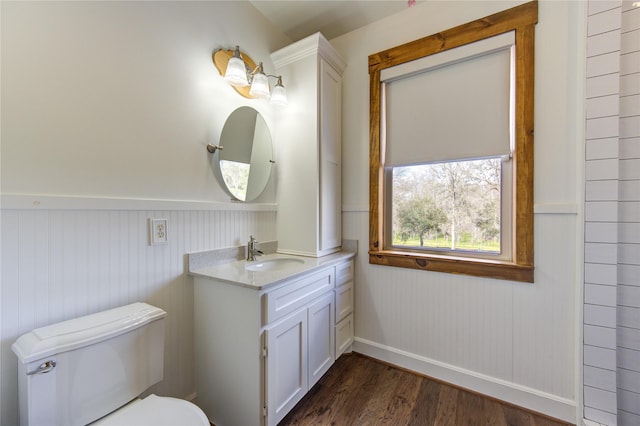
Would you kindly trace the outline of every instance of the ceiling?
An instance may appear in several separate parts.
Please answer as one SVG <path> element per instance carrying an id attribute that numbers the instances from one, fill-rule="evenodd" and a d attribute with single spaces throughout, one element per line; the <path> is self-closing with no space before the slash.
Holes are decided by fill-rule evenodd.
<path id="1" fill-rule="evenodd" d="M 408 8 L 408 0 L 345 0 L 341 1 L 325 0 L 249 0 L 257 9 L 293 40 L 298 40 L 319 31 L 329 40 Z"/>

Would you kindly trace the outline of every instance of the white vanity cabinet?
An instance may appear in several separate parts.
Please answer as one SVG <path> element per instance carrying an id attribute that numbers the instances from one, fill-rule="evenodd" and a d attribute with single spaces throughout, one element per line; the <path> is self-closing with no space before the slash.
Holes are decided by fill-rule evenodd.
<path id="1" fill-rule="evenodd" d="M 342 241 L 341 222 L 342 199 L 341 188 L 341 116 L 342 74 L 345 64 L 337 52 L 319 32 L 271 54 L 278 74 L 286 81 L 289 101 L 287 108 L 279 111 L 273 134 L 278 148 L 278 213 L 277 217 L 278 251 L 284 253 L 318 257 L 338 251 Z"/>
<path id="2" fill-rule="evenodd" d="M 267 390 L 265 397 L 266 412 L 269 420 L 266 424 L 277 424 L 306 393 L 328 369 L 335 362 L 334 349 L 335 345 L 334 332 L 335 319 L 334 314 L 335 298 L 333 290 L 335 286 L 335 266 L 312 273 L 306 277 L 295 280 L 264 295 L 265 315 L 264 345 L 265 371 Z"/>
<path id="3" fill-rule="evenodd" d="M 347 287 L 345 271 L 352 270 L 352 259 L 346 259 L 328 266 L 320 266 L 273 285 L 258 288 L 195 275 L 194 279 L 195 321 L 195 368 L 197 403 L 216 426 L 248 425 L 276 425 L 295 405 L 333 364 L 337 353 L 336 346 L 336 288 Z"/>

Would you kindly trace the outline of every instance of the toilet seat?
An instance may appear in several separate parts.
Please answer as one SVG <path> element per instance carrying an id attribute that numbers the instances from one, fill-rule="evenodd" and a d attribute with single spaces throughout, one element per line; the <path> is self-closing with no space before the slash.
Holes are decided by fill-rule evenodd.
<path id="1" fill-rule="evenodd" d="M 107 416 L 94 423 L 93 425 L 108 426 L 210 426 L 208 419 L 202 410 L 193 403 L 180 399 L 169 397 L 159 397 L 153 393 L 144 399 L 137 399 Z"/>

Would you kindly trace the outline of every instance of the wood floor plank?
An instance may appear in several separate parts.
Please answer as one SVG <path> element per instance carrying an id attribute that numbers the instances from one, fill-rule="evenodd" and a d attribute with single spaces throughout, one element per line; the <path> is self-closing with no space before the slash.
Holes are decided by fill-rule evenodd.
<path id="1" fill-rule="evenodd" d="M 456 418 L 457 424 L 460 424 L 472 426 L 484 426 L 484 413 L 485 407 L 483 403 L 483 399 L 480 395 L 469 392 L 463 392 L 459 392 L 456 409 L 457 413 Z"/>
<path id="2" fill-rule="evenodd" d="M 405 424 L 409 421 L 411 414 L 419 389 L 419 377 L 414 377 L 394 368 L 388 367 L 385 375 L 380 377 L 379 385 L 376 389 L 375 393 L 369 400 L 367 404 L 364 408 L 356 424 L 367 425 L 373 424 L 380 425 L 390 425 Z"/>
<path id="3" fill-rule="evenodd" d="M 415 402 L 421 389 L 421 384 L 425 381 L 422 377 L 404 374 L 402 374 L 396 385 L 395 391 L 395 395 L 392 396 L 392 400 L 388 405 L 385 415 L 385 420 L 387 420 L 387 424 L 407 424 L 411 421 Z"/>
<path id="4" fill-rule="evenodd" d="M 340 369 L 332 368 L 323 377 L 311 390 L 297 406 L 307 406 L 306 410 L 294 410 L 279 424 L 287 424 L 304 426 L 309 425 L 332 425 L 334 414 L 349 409 L 347 405 L 352 404 L 352 395 L 353 389 L 361 386 L 368 378 L 367 364 L 359 363 L 357 357 L 346 357 Z M 344 369 L 351 373 L 347 375 L 342 374 Z"/>
<path id="5" fill-rule="evenodd" d="M 565 426 L 570 424 L 546 417 L 515 406 L 395 367 L 356 353 L 343 355 L 286 417 L 280 422 L 279 426 L 350 426 L 361 425 L 456 426 Z"/>
<path id="6" fill-rule="evenodd" d="M 422 379 L 419 392 L 416 398 L 416 402 L 413 407 L 409 424 L 418 426 L 435 424 L 436 409 L 438 405 L 441 384 L 430 380 Z"/>
<path id="7" fill-rule="evenodd" d="M 510 406 L 504 406 L 503 409 L 505 414 L 505 418 L 508 426 L 536 426 L 535 421 L 532 417 L 530 413 L 522 411 Z"/>
<path id="8" fill-rule="evenodd" d="M 436 415 L 434 424 L 445 426 L 457 426 L 458 402 L 458 396 L 460 391 L 456 388 L 442 384 L 440 391 L 439 400 L 436 410 Z"/>
<path id="9" fill-rule="evenodd" d="M 494 400 L 488 398 L 484 398 L 483 402 L 484 410 L 483 409 L 484 416 L 484 425 L 489 426 L 501 426 L 507 424 L 504 413 L 503 406 Z"/>
<path id="10" fill-rule="evenodd" d="M 359 394 L 353 390 L 362 389 L 371 389 L 375 384 L 367 385 L 371 380 L 375 378 L 370 375 L 370 369 L 368 365 L 360 361 L 357 357 L 353 357 L 349 364 L 353 371 L 353 376 L 351 381 L 347 381 L 343 385 L 339 387 L 339 398 L 336 398 L 331 411 L 331 415 L 328 423 L 322 424 L 339 424 L 341 418 L 345 418 L 344 413 L 348 412 L 354 415 L 360 412 L 361 406 L 365 403 L 362 401 L 363 395 L 370 391 L 365 390 Z"/>
<path id="11" fill-rule="evenodd" d="M 362 422 L 368 415 L 365 408 L 369 405 L 369 401 L 378 393 L 380 388 L 385 380 L 381 377 L 386 370 L 388 373 L 388 367 L 382 364 L 377 366 L 373 365 L 368 365 L 368 371 L 369 377 L 362 385 L 353 391 L 353 397 L 346 406 L 348 407 L 348 411 L 340 414 L 339 418 L 334 418 L 337 424 L 341 424 L 342 421 L 349 425 L 353 425 L 366 424 Z"/>

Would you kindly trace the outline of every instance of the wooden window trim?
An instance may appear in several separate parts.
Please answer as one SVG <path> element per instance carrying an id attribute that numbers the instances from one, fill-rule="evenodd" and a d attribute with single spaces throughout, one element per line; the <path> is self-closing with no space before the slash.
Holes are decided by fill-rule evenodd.
<path id="1" fill-rule="evenodd" d="M 534 47 L 535 25 L 538 20 L 538 4 L 537 0 L 374 54 L 369 56 L 370 94 L 370 210 L 369 233 L 369 263 L 374 264 L 511 280 L 532 283 L 534 278 L 533 182 L 534 78 Z M 515 30 L 515 68 L 516 81 L 515 98 L 515 146 L 513 154 L 514 166 L 512 244 L 512 261 L 502 261 L 384 249 L 384 165 L 381 160 L 384 149 L 381 138 L 380 77 L 381 70 L 504 33 Z"/>

